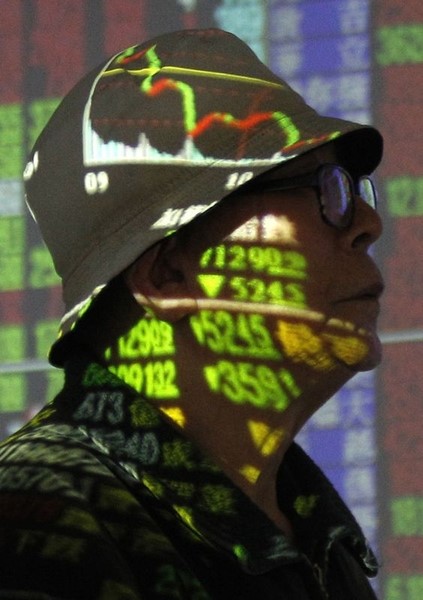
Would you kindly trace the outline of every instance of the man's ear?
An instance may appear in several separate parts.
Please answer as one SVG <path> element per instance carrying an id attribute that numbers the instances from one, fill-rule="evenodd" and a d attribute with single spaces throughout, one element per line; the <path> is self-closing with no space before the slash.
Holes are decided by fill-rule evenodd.
<path id="1" fill-rule="evenodd" d="M 135 299 L 146 311 L 151 312 L 159 319 L 171 322 L 175 322 L 188 315 L 198 310 L 196 301 L 189 289 L 188 279 L 182 258 L 182 249 L 170 237 L 149 249 L 131 265 L 124 275 L 125 282 Z"/>

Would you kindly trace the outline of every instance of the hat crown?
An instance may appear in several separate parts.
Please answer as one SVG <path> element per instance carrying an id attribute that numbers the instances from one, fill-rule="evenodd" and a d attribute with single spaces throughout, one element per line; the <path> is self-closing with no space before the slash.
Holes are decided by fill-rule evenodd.
<path id="1" fill-rule="evenodd" d="M 235 187 L 284 161 L 338 138 L 350 140 L 348 147 L 365 173 L 373 170 L 381 157 L 381 138 L 374 129 L 353 123 L 319 116 L 302 98 L 263 64 L 245 43 L 232 34 L 215 29 L 168 33 L 119 53 L 81 80 L 63 100 L 37 141 L 25 173 L 27 201 L 37 221 L 63 283 L 65 305 L 71 313 L 93 293 L 125 268 L 151 245 L 224 197 Z"/>

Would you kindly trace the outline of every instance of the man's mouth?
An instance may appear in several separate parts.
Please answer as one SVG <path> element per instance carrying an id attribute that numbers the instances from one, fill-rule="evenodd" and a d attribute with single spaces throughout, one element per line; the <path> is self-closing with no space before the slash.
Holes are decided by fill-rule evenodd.
<path id="1" fill-rule="evenodd" d="M 356 293 L 352 293 L 352 294 L 344 297 L 339 300 L 340 303 L 345 302 L 356 300 L 364 300 L 362 301 L 370 300 L 377 301 L 381 296 L 383 292 L 384 288 L 383 283 L 378 281 L 365 287 L 361 289 Z"/>

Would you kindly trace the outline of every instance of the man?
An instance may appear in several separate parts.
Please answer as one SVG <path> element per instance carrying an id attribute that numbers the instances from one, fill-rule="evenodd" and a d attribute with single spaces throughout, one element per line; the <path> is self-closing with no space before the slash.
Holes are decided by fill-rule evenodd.
<path id="1" fill-rule="evenodd" d="M 0 474 L 1 557 L 0 598 L 68 599 L 203 598 L 363 599 L 375 597 L 366 577 L 376 574 L 376 562 L 357 523 L 322 473 L 292 440 L 309 417 L 358 371 L 373 368 L 381 358 L 376 326 L 382 279 L 368 251 L 382 231 L 369 174 L 378 164 L 382 151 L 381 136 L 370 127 L 318 116 L 288 86 L 265 68 L 241 41 L 218 29 L 170 33 L 121 53 L 79 83 L 65 99 L 36 144 L 25 172 L 28 200 L 61 275 L 67 309 L 60 338 L 51 351 L 51 363 L 65 367 L 66 383 L 59 397 L 2 446 Z"/>

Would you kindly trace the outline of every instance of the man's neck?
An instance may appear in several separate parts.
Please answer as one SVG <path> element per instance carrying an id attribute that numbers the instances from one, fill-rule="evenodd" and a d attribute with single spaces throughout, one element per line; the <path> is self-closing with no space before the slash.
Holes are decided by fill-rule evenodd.
<path id="1" fill-rule="evenodd" d="M 288 366 L 301 392 L 292 397 L 284 410 L 256 406 L 253 397 L 250 402 L 235 403 L 209 387 L 204 376 L 204 367 L 207 363 L 207 357 L 202 355 L 204 348 L 190 346 L 193 340 L 189 330 L 189 325 L 186 321 L 173 325 L 161 321 L 163 330 L 172 327 L 172 345 L 175 349 L 173 357 L 125 358 L 128 374 L 132 363 L 143 370 L 156 363 L 172 362 L 175 368 L 178 393 L 174 398 L 162 398 L 156 393 L 149 395 L 146 389 L 136 389 L 148 400 L 162 411 L 165 417 L 169 420 L 204 451 L 243 492 L 279 527 L 288 535 L 292 536 L 290 525 L 279 509 L 276 496 L 276 481 L 278 469 L 294 437 L 309 418 L 346 380 L 345 373 L 337 372 L 321 378 L 309 372 L 309 368 L 296 364 Z M 118 369 L 122 364 L 122 335 L 127 336 L 132 327 L 147 328 L 152 325 L 152 320 L 148 318 L 125 290 L 118 289 L 118 293 L 112 294 L 109 302 L 106 298 L 99 313 L 103 319 L 102 326 L 95 322 L 87 326 L 82 336 L 84 340 L 107 367 L 119 375 Z M 130 378 L 125 382 L 136 387 Z M 126 317 L 122 320 L 117 317 L 122 314 Z M 156 344 L 153 354 L 158 351 Z"/>
<path id="2" fill-rule="evenodd" d="M 193 377 L 191 381 L 191 393 L 183 395 L 180 401 L 180 406 L 185 418 L 183 429 L 184 434 L 198 445 L 247 496 L 289 537 L 293 538 L 293 532 L 289 522 L 278 506 L 277 497 L 277 472 L 295 436 L 309 418 L 327 399 L 328 388 L 326 383 L 319 391 L 317 381 L 314 385 L 315 396 L 311 402 L 311 390 L 307 390 L 293 401 L 283 412 L 255 408 L 228 402 L 226 398 L 219 398 Z M 165 411 L 169 404 L 153 401 L 158 407 Z M 333 382 L 333 394 L 339 387 L 339 383 Z M 201 361 L 201 355 L 197 354 L 196 360 Z"/>

